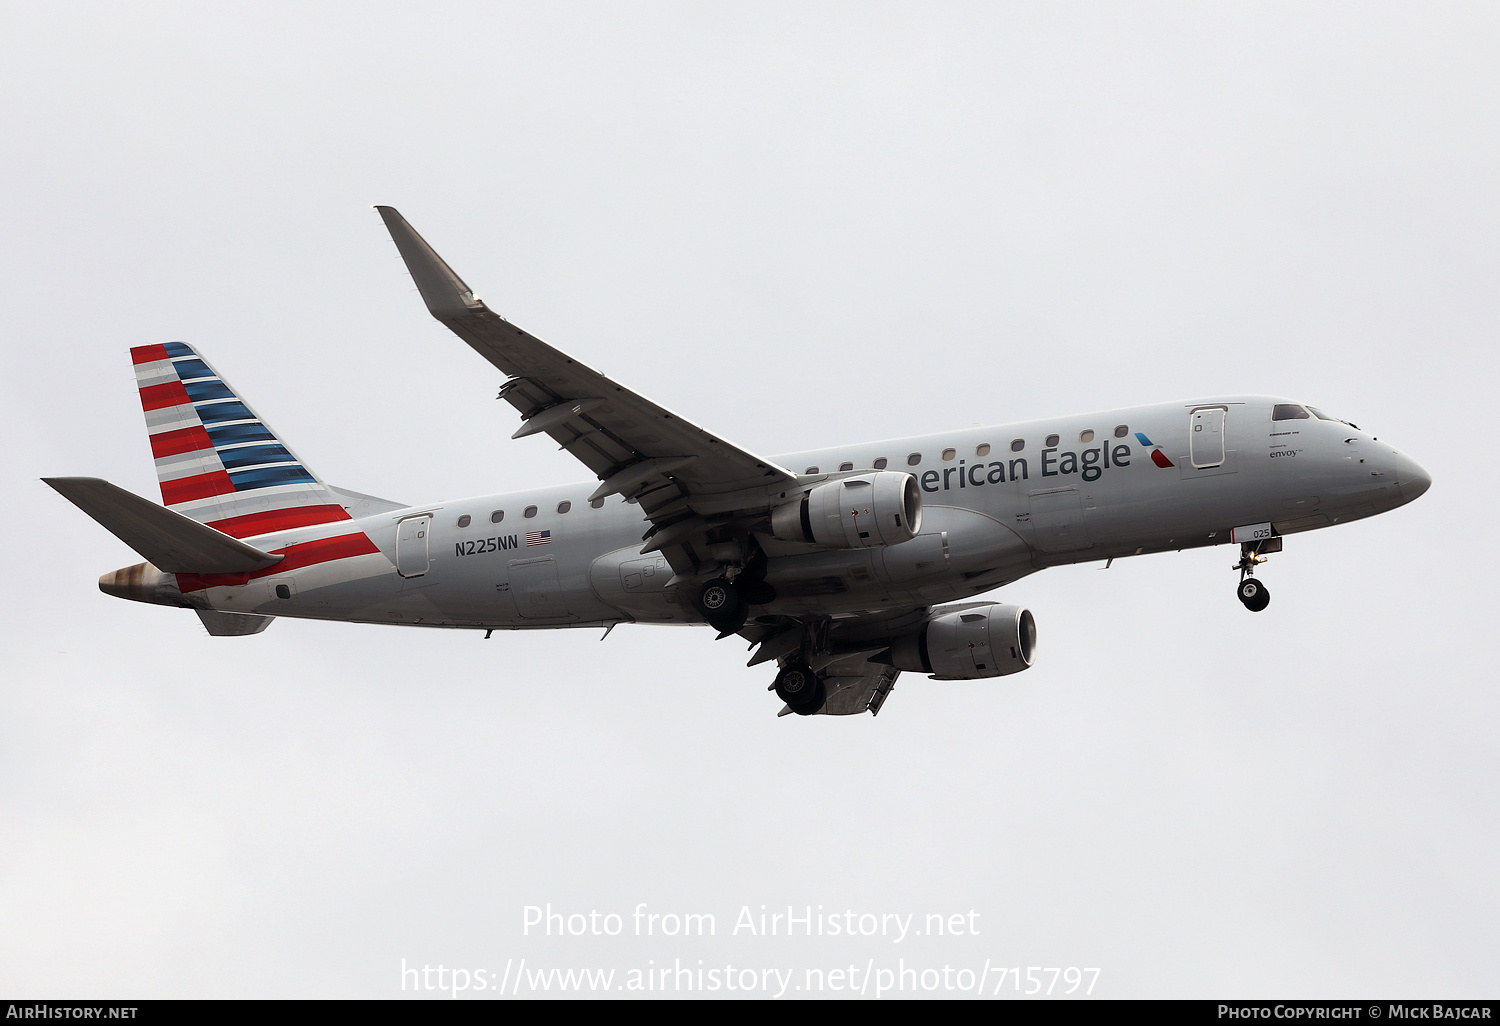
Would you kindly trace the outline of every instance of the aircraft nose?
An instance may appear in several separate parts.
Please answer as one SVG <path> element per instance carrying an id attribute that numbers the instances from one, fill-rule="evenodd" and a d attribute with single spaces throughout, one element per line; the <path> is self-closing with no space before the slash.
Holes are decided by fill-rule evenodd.
<path id="1" fill-rule="evenodd" d="M 1399 487 L 1404 501 L 1411 502 L 1426 492 L 1432 484 L 1431 477 L 1416 461 L 1402 455 L 1398 457 L 1397 476 Z"/>

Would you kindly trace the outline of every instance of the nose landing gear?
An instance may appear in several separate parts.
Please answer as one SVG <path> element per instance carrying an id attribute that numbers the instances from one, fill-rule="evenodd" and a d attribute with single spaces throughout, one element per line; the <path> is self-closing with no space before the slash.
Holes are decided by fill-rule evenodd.
<path id="1" fill-rule="evenodd" d="M 1270 599 L 1269 591 L 1263 584 L 1252 577 L 1246 576 L 1240 583 L 1237 590 L 1237 596 L 1244 606 L 1252 612 L 1260 612 L 1268 606 Z"/>
<path id="2" fill-rule="evenodd" d="M 1238 570 L 1241 576 L 1236 594 L 1240 602 L 1251 612 L 1262 612 L 1270 603 L 1270 594 L 1266 586 L 1253 577 L 1255 567 L 1268 559 L 1265 553 L 1281 551 L 1281 539 L 1277 537 L 1256 542 L 1241 543 L 1241 559 L 1232 569 Z"/>

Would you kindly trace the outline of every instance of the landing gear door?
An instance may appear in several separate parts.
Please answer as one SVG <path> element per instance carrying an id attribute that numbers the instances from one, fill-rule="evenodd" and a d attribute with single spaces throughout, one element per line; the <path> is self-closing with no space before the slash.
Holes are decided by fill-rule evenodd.
<path id="1" fill-rule="evenodd" d="M 1224 437 L 1226 410 L 1223 406 L 1192 410 L 1190 426 L 1190 445 L 1191 463 L 1196 468 L 1214 467 L 1223 464 L 1225 459 L 1225 442 Z"/>
<path id="2" fill-rule="evenodd" d="M 429 542 L 431 515 L 422 515 L 401 520 L 397 526 L 397 541 L 396 548 L 398 573 L 406 579 L 426 575 L 430 567 Z"/>

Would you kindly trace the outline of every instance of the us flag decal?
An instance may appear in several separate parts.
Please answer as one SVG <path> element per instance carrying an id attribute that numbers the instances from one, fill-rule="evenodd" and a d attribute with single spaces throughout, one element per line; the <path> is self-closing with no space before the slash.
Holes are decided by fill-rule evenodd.
<path id="1" fill-rule="evenodd" d="M 526 545 L 529 547 L 550 544 L 551 538 L 551 534 L 550 530 L 535 531 L 527 532 L 526 537 Z"/>

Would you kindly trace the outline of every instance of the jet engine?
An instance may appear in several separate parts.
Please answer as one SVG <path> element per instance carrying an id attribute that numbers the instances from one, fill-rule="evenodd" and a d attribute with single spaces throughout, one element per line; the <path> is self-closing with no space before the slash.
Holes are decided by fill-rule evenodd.
<path id="1" fill-rule="evenodd" d="M 773 508 L 771 515 L 772 535 L 780 540 L 811 543 L 827 547 L 844 549 L 871 548 L 898 544 L 915 537 L 921 526 L 921 493 L 914 475 L 892 471 L 881 471 L 824 483 L 813 488 L 799 499 L 790 501 Z"/>
<path id="2" fill-rule="evenodd" d="M 1022 671 L 1032 666 L 1036 642 L 1035 620 L 1031 612 L 1020 606 L 992 603 L 938 615 L 926 622 L 917 632 L 899 637 L 893 641 L 888 659 L 898 669 L 932 674 L 938 679 L 976 679 L 1000 676 Z"/>

